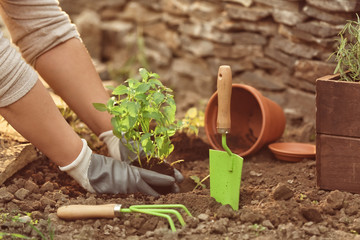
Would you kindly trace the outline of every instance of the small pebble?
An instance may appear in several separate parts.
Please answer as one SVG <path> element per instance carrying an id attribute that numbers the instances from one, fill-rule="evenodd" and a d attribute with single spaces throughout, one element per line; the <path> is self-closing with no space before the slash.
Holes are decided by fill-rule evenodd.
<path id="1" fill-rule="evenodd" d="M 5 203 L 11 201 L 14 197 L 14 195 L 8 191 L 7 190 L 4 186 L 3 188 L 0 188 L 0 203 Z"/>
<path id="2" fill-rule="evenodd" d="M 41 186 L 40 191 L 40 192 L 44 193 L 45 192 L 50 192 L 54 190 L 54 186 L 53 183 L 52 183 L 48 181 L 46 182 Z"/>
<path id="3" fill-rule="evenodd" d="M 57 203 L 53 200 L 45 196 L 42 196 L 40 200 L 40 201 L 42 205 L 54 207 L 56 204 Z"/>
<path id="4" fill-rule="evenodd" d="M 38 193 L 39 191 L 39 186 L 31 180 L 30 180 L 26 181 L 26 182 L 24 186 L 24 188 L 30 191 L 30 193 Z"/>
<path id="5" fill-rule="evenodd" d="M 207 214 L 202 213 L 198 215 L 198 219 L 201 221 L 207 221 L 209 219 L 209 215 Z"/>
<path id="6" fill-rule="evenodd" d="M 250 176 L 254 176 L 258 177 L 262 176 L 262 173 L 259 173 L 254 171 L 250 171 Z"/>
<path id="7" fill-rule="evenodd" d="M 287 200 L 293 197 L 294 196 L 294 192 L 290 189 L 284 184 L 278 184 L 275 188 L 273 192 L 273 196 L 275 200 Z"/>
<path id="8" fill-rule="evenodd" d="M 262 222 L 262 226 L 263 226 L 269 229 L 274 229 L 274 225 L 272 224 L 270 220 L 265 220 Z"/>
<path id="9" fill-rule="evenodd" d="M 227 204 L 225 205 L 220 206 L 216 212 L 216 216 L 219 218 L 233 218 L 235 216 L 235 212 L 230 205 Z"/>
<path id="10" fill-rule="evenodd" d="M 15 192 L 14 195 L 17 199 L 22 200 L 23 200 L 29 195 L 30 191 L 24 188 L 21 188 Z"/>
<path id="11" fill-rule="evenodd" d="M 113 230 L 114 227 L 108 224 L 104 226 L 103 231 L 104 229 L 104 234 L 106 235 L 110 235 Z"/>

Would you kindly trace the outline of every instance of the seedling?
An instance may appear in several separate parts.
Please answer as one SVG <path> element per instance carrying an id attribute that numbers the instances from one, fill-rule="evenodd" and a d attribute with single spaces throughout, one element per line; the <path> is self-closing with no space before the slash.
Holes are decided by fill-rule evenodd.
<path id="1" fill-rule="evenodd" d="M 206 189 L 206 185 L 202 183 L 204 182 L 204 181 L 210 177 L 210 175 L 208 175 L 201 180 L 200 179 L 198 176 L 194 175 L 189 177 L 196 183 L 196 185 L 193 190 L 194 190 L 200 187 L 201 185 L 202 189 Z"/>
<path id="2" fill-rule="evenodd" d="M 101 111 L 107 111 L 113 116 L 112 123 L 114 135 L 118 137 L 127 148 L 136 154 L 141 167 L 141 157 L 142 149 L 145 153 L 148 164 L 151 158 L 157 158 L 161 162 L 173 151 L 174 147 L 170 139 L 181 126 L 181 122 L 176 122 L 175 119 L 176 106 L 171 89 L 164 86 L 159 79 L 159 74 L 149 72 L 144 68 L 140 68 L 139 72 L 141 76 L 141 80 L 131 78 L 125 81 L 125 84 L 120 85 L 113 90 L 113 95 L 106 104 L 100 103 L 93 103 L 94 107 Z M 133 140 L 135 144 L 129 144 Z"/>
<path id="3" fill-rule="evenodd" d="M 305 194 L 300 193 L 299 198 L 300 201 L 302 201 L 306 199 L 307 197 L 307 195 Z"/>
<path id="4" fill-rule="evenodd" d="M 251 228 L 256 234 L 256 236 L 260 236 L 258 235 L 263 232 L 265 229 L 266 231 L 266 227 L 263 226 L 258 224 L 253 224 L 251 227 Z"/>

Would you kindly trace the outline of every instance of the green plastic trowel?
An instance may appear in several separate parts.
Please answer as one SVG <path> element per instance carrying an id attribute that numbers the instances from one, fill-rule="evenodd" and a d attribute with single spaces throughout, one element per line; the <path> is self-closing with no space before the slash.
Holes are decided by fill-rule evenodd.
<path id="1" fill-rule="evenodd" d="M 230 66 L 224 65 L 219 67 L 217 79 L 218 110 L 217 119 L 217 132 L 222 135 L 222 146 L 225 151 L 222 151 L 210 149 L 209 155 L 210 169 L 210 195 L 217 201 L 224 205 L 229 204 L 234 210 L 238 210 L 239 206 L 240 190 L 241 178 L 243 162 L 243 158 L 231 152 L 226 143 L 226 135 L 230 132 L 231 126 L 230 108 L 232 87 L 232 75 Z"/>

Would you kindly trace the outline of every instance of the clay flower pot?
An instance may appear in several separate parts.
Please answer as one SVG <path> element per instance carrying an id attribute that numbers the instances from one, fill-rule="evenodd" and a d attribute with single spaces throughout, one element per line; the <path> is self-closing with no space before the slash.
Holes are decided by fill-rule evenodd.
<path id="1" fill-rule="evenodd" d="M 281 137 L 284 131 L 286 122 L 285 116 L 281 107 L 276 103 L 265 97 L 257 90 L 251 86 L 240 84 L 232 84 L 231 108 L 231 129 L 229 134 L 227 134 L 227 144 L 231 151 L 241 156 L 246 156 L 254 153 L 261 149 L 264 145 L 277 140 Z M 205 131 L 210 144 L 214 149 L 223 150 L 221 140 L 221 134 L 217 134 L 217 111 L 218 107 L 217 92 L 215 92 L 210 99 L 205 111 Z"/>

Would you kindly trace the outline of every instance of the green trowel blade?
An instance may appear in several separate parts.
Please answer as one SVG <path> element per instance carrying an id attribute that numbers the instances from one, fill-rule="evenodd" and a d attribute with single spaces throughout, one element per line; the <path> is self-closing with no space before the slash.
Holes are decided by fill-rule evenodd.
<path id="1" fill-rule="evenodd" d="M 230 154 L 224 151 L 210 149 L 209 155 L 210 167 L 210 195 L 217 201 L 224 205 L 229 204 L 234 210 L 238 210 L 239 205 L 240 191 L 241 179 L 243 162 L 243 158 L 235 154 Z"/>

